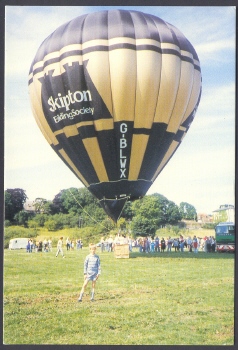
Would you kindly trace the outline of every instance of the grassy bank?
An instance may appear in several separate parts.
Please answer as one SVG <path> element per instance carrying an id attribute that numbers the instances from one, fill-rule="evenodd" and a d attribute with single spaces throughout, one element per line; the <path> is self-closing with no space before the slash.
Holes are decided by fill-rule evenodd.
<path id="1" fill-rule="evenodd" d="M 136 250 L 130 254 L 130 259 L 116 259 L 113 253 L 97 251 L 101 258 L 102 274 L 97 284 L 94 304 L 89 299 L 89 287 L 82 303 L 77 303 L 78 294 L 83 281 L 83 261 L 89 249 L 65 252 L 67 259 L 55 258 L 55 247 L 52 253 L 36 253 L 28 254 L 24 251 L 5 251 L 4 258 L 4 344 L 102 344 L 147 345 L 151 344 L 178 345 L 229 345 L 233 345 L 234 309 L 234 255 L 225 254 L 187 253 L 168 253 L 140 254 Z"/>

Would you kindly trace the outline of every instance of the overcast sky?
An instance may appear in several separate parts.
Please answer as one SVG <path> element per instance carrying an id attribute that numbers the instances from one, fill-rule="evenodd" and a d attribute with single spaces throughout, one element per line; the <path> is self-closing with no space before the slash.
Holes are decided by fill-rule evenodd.
<path id="1" fill-rule="evenodd" d="M 222 204 L 234 204 L 235 170 L 235 22 L 236 12 L 234 6 L 224 7 L 169 7 L 163 6 L 145 7 L 120 7 L 126 9 L 133 9 L 153 14 L 172 24 L 182 31 L 195 48 L 200 60 L 203 81 L 201 102 L 194 120 L 182 144 L 151 187 L 148 193 L 160 193 L 178 205 L 183 201 L 194 205 L 198 213 L 205 213 L 210 214 Z M 6 6 L 6 26 L 5 49 L 6 55 L 5 76 L 5 188 L 23 188 L 30 201 L 40 196 L 50 201 L 63 189 L 74 187 L 83 187 L 83 185 L 61 160 L 51 148 L 41 133 L 36 123 L 31 110 L 28 92 L 28 74 L 31 63 L 41 42 L 60 25 L 80 15 L 104 9 L 110 9 L 111 7 L 57 6 Z"/>

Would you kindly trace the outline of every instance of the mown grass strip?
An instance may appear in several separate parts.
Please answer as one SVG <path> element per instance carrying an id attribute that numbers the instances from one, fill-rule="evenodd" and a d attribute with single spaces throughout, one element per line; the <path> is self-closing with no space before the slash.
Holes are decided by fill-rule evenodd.
<path id="1" fill-rule="evenodd" d="M 28 254 L 23 251 L 5 251 L 4 258 L 4 344 L 46 344 L 135 345 L 234 345 L 234 256 L 229 254 L 207 254 L 201 252 L 197 254 L 181 253 L 171 253 L 141 254 L 136 251 L 131 254 L 129 259 L 116 259 L 112 253 L 97 251 L 101 258 L 102 274 L 97 283 L 94 303 L 90 302 L 89 287 L 82 303 L 77 303 L 78 294 L 83 281 L 83 262 L 88 252 L 87 247 L 82 250 L 66 252 L 66 259 L 55 258 L 55 253 L 36 253 Z"/>

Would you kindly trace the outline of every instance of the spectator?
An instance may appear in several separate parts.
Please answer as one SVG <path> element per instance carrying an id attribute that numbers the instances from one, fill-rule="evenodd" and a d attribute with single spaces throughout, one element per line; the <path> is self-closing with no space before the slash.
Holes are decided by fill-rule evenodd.
<path id="1" fill-rule="evenodd" d="M 160 237 L 156 236 L 155 241 L 155 252 L 159 252 L 160 251 L 159 246 L 159 238 Z"/>
<path id="2" fill-rule="evenodd" d="M 105 251 L 104 250 L 104 238 L 102 237 L 100 241 L 101 245 L 101 252 Z"/>
<path id="3" fill-rule="evenodd" d="M 167 251 L 170 252 L 171 252 L 172 245 L 173 243 L 173 241 L 170 236 L 168 239 L 167 247 Z"/>
<path id="4" fill-rule="evenodd" d="M 52 251 L 52 240 L 50 239 L 48 239 L 48 248 L 51 253 Z"/>
<path id="5" fill-rule="evenodd" d="M 194 253 L 198 253 L 198 240 L 196 236 L 194 235 L 192 244 L 194 249 Z"/>
<path id="6" fill-rule="evenodd" d="M 60 238 L 57 244 L 57 247 L 56 258 L 60 252 L 62 256 L 64 258 L 65 258 L 62 247 L 63 247 L 63 237 L 60 237 Z"/>
<path id="7" fill-rule="evenodd" d="M 108 251 L 111 252 L 112 252 L 113 239 L 111 235 L 108 240 Z"/>
<path id="8" fill-rule="evenodd" d="M 151 240 L 150 245 L 150 250 L 153 254 L 155 250 L 155 244 L 154 240 Z"/>
<path id="9" fill-rule="evenodd" d="M 192 240 L 190 236 L 187 238 L 187 247 L 190 253 L 191 251 L 192 253 Z"/>
<path id="10" fill-rule="evenodd" d="M 67 251 L 71 249 L 70 248 L 71 243 L 69 237 L 67 237 L 66 241 L 66 245 Z"/>
<path id="11" fill-rule="evenodd" d="M 207 244 L 207 252 L 210 253 L 211 251 L 211 237 L 212 236 L 208 237 L 206 242 Z"/>
<path id="12" fill-rule="evenodd" d="M 166 247 L 165 239 L 162 237 L 161 242 L 161 250 L 163 253 Z"/>
<path id="13" fill-rule="evenodd" d="M 175 252 L 179 251 L 178 250 L 178 247 L 179 243 L 177 239 L 174 239 L 173 243 L 174 249 L 175 247 Z"/>
<path id="14" fill-rule="evenodd" d="M 211 252 L 215 252 L 215 238 L 213 237 L 211 237 Z"/>
<path id="15" fill-rule="evenodd" d="M 26 252 L 29 253 L 30 253 L 30 241 L 29 239 L 26 247 Z"/>
<path id="16" fill-rule="evenodd" d="M 182 238 L 182 240 L 180 240 L 180 248 L 181 252 L 184 252 L 184 248 L 185 242 Z"/>

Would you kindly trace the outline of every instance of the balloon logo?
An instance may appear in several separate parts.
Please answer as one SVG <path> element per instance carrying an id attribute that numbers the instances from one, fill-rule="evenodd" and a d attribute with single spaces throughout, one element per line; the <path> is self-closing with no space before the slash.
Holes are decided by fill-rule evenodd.
<path id="1" fill-rule="evenodd" d="M 56 29 L 41 45 L 37 52 L 29 72 L 29 90 L 32 108 L 36 120 L 44 136 L 58 155 L 95 197 L 97 197 L 105 211 L 114 221 L 118 219 L 127 200 L 133 200 L 143 197 L 156 178 L 179 146 L 193 120 L 201 95 L 201 71 L 198 57 L 192 45 L 177 28 L 157 17 L 136 11 L 111 10 L 92 13 L 78 17 Z"/>

